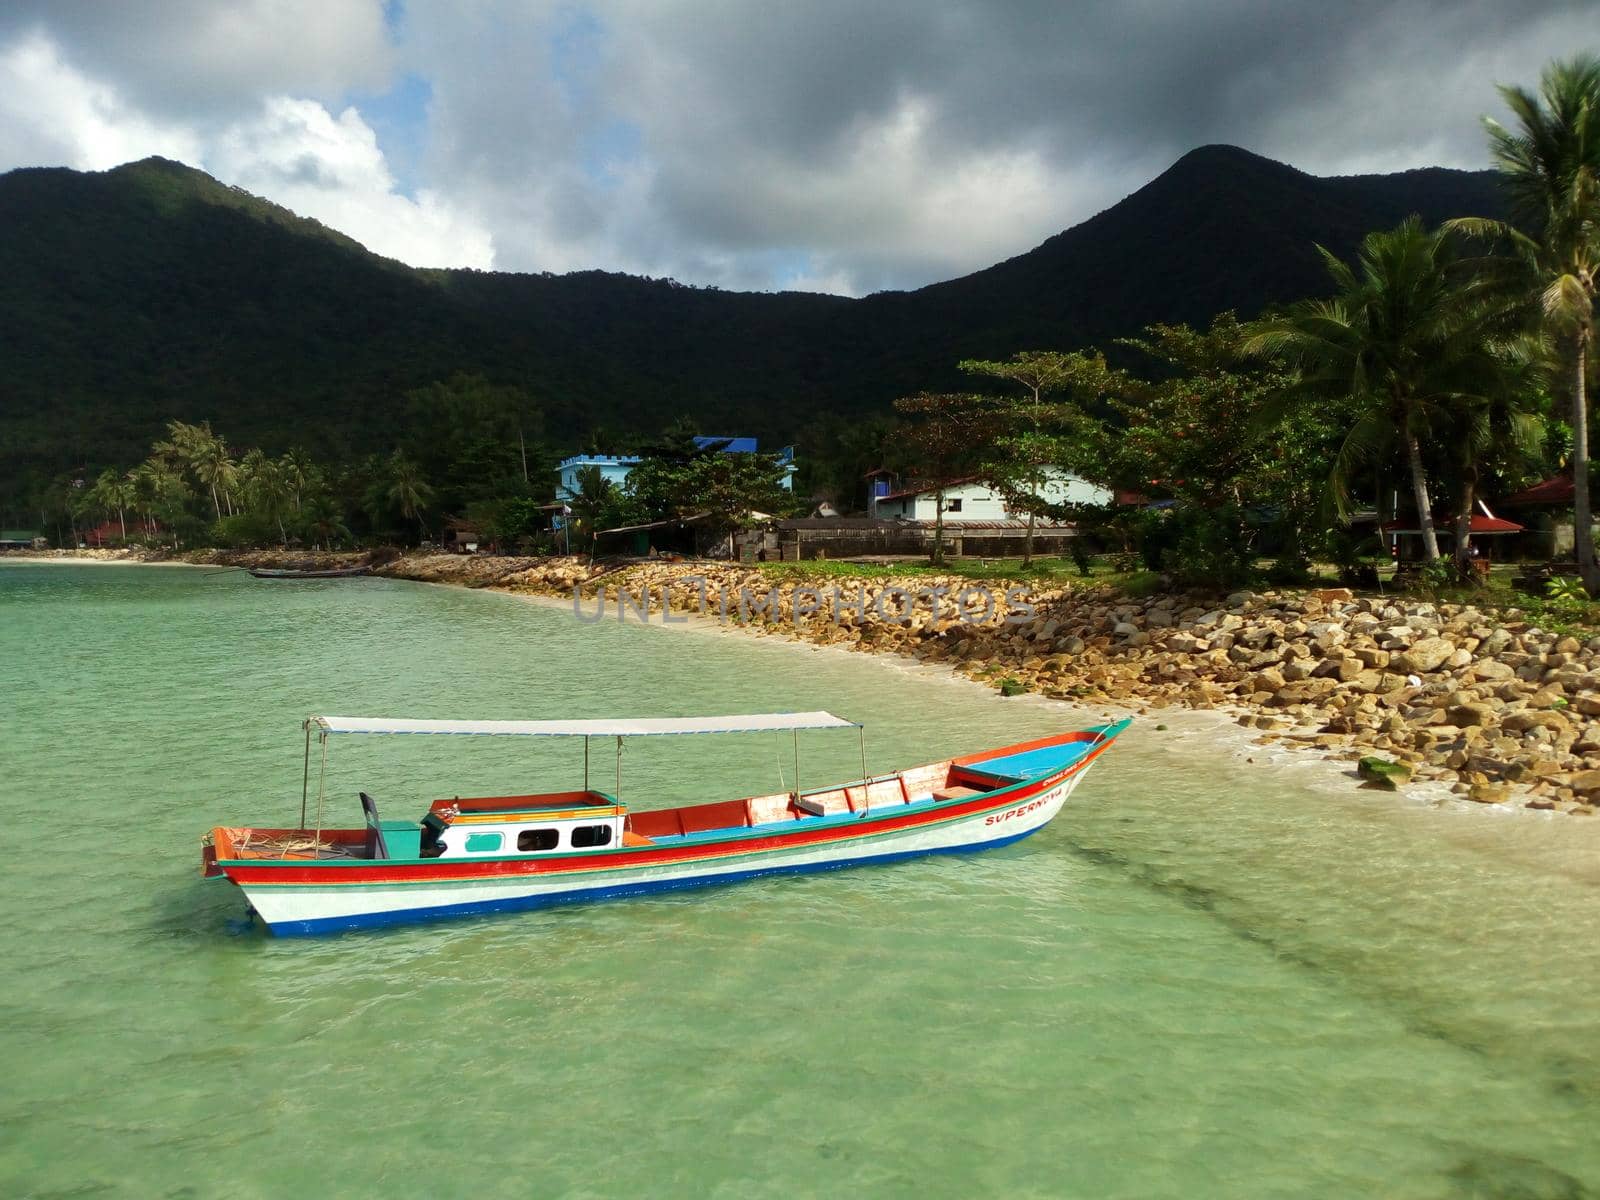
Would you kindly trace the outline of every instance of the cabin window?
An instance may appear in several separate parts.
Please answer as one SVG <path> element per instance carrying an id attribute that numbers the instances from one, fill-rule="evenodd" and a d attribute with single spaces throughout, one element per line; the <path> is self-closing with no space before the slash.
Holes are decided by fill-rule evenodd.
<path id="1" fill-rule="evenodd" d="M 469 834 L 466 840 L 465 850 L 470 853 L 481 853 L 498 851 L 503 847 L 504 838 L 501 833 L 475 833 Z"/>
<path id="2" fill-rule="evenodd" d="M 572 847 L 581 848 L 603 846 L 610 844 L 612 837 L 612 828 L 608 825 L 576 826 L 572 832 Z"/>
<path id="3" fill-rule="evenodd" d="M 559 830 L 552 828 L 524 829 L 518 833 L 517 847 L 519 851 L 545 851 L 555 849 L 559 843 Z"/>

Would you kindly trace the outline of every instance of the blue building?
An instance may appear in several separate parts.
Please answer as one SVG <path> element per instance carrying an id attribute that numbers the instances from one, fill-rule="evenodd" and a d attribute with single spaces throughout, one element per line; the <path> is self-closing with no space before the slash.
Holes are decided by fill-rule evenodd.
<path id="1" fill-rule="evenodd" d="M 577 474 L 588 467 L 598 468 L 603 478 L 619 487 L 623 487 L 632 469 L 642 461 L 639 456 L 616 456 L 580 454 L 562 460 L 558 466 L 559 480 L 555 495 L 558 501 L 565 502 L 577 495 L 579 488 Z M 731 438 L 699 436 L 693 440 L 701 448 L 719 444 L 723 453 L 755 453 L 758 449 L 757 439 L 750 437 Z M 793 446 L 783 447 L 777 456 L 785 468 L 782 485 L 792 491 L 793 477 L 796 471 Z"/>

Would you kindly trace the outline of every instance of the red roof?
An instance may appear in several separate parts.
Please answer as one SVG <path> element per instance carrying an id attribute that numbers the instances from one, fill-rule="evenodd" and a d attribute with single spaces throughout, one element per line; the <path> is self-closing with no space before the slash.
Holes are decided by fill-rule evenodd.
<path id="1" fill-rule="evenodd" d="M 1503 499 L 1498 503 L 1509 506 L 1558 505 L 1571 506 L 1574 498 L 1574 483 L 1570 474 L 1558 474 Z"/>
<path id="2" fill-rule="evenodd" d="M 1510 534 L 1524 531 L 1525 527 L 1515 522 L 1475 513 L 1471 517 L 1469 531 L 1471 535 L 1488 534 Z M 1415 522 L 1409 518 L 1384 523 L 1381 527 L 1385 532 L 1406 533 L 1421 533 Z M 1435 516 L 1434 523 L 1437 529 L 1447 532 L 1454 531 L 1456 519 Z"/>
<path id="3" fill-rule="evenodd" d="M 979 481 L 980 477 L 975 474 L 944 481 L 942 485 L 936 482 L 925 483 L 905 488 L 877 498 L 879 502 L 932 493 L 942 487 L 947 489 Z"/>
<path id="4" fill-rule="evenodd" d="M 123 528 L 121 522 L 111 518 L 92 528 L 79 530 L 79 537 L 85 544 L 98 547 L 119 539 L 123 536 Z M 159 524 L 153 521 L 149 521 L 129 515 L 126 524 L 126 532 L 129 537 L 140 536 L 155 536 L 161 532 Z"/>

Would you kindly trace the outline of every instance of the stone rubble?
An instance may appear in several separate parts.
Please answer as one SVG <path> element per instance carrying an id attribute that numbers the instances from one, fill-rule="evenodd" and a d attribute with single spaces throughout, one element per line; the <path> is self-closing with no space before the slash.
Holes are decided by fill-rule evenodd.
<path id="1" fill-rule="evenodd" d="M 1471 801 L 1591 815 L 1600 804 L 1600 635 L 1583 640 L 1533 626 L 1518 613 L 1399 597 L 1356 597 L 1346 590 L 1238 592 L 1223 600 L 1165 594 L 1137 600 L 1106 586 L 1032 592 L 1032 614 L 1007 601 L 1005 582 L 984 585 L 963 576 L 830 576 L 823 573 L 769 574 L 756 567 L 724 564 L 639 564 L 595 577 L 581 559 L 495 560 L 490 581 L 450 556 L 403 559 L 382 570 L 403 578 L 441 578 L 464 572 L 462 582 L 569 598 L 581 583 L 585 616 L 594 617 L 599 592 L 606 595 L 605 619 L 615 619 L 619 590 L 628 594 L 628 619 L 638 619 L 641 607 L 659 616 L 664 594 L 675 612 L 700 612 L 746 630 L 942 663 L 1010 694 L 1027 691 L 1088 704 L 1111 704 L 1146 712 L 1171 705 L 1237 710 L 1239 724 L 1262 732 L 1257 740 L 1302 746 L 1352 762 L 1375 755 L 1407 767 L 1413 779 L 1443 781 Z M 996 603 L 987 620 L 955 620 L 956 593 L 985 585 Z"/>

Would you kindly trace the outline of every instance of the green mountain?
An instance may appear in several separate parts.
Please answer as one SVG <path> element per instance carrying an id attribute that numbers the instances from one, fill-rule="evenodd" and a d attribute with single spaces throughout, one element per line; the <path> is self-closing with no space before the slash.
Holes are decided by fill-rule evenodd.
<path id="1" fill-rule="evenodd" d="M 546 437 L 570 444 L 598 426 L 653 431 L 685 412 L 706 428 L 802 441 L 819 414 L 882 412 L 899 393 L 955 385 L 958 359 L 1103 342 L 1158 320 L 1202 322 L 1226 307 L 1243 313 L 1320 291 L 1325 276 L 1312 242 L 1346 253 L 1362 234 L 1418 211 L 1430 223 L 1455 215 L 1503 215 L 1492 174 L 1430 169 L 1383 176 L 1317 178 L 1230 146 L 1199 148 L 1121 203 L 1020 256 L 958 280 L 855 300 L 799 293 L 735 293 L 595 271 L 564 275 L 415 270 L 368 252 L 351 239 L 187 167 L 155 157 L 101 173 L 21 168 L 0 177 L 0 491 L 17 492 L 27 476 L 138 460 L 167 419 L 209 420 L 235 443 L 276 450 L 299 443 L 324 456 L 388 448 L 406 417 L 405 392 L 464 371 L 525 390 L 540 410 Z"/>

